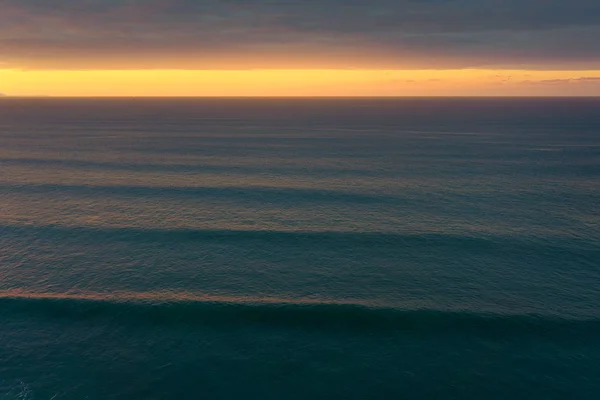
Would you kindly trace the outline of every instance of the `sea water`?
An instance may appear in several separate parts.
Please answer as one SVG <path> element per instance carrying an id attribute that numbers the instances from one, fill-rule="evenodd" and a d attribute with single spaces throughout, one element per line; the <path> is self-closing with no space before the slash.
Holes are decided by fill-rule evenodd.
<path id="1" fill-rule="evenodd" d="M 0 99 L 0 399 L 600 399 L 600 99 L 474 99 L 26 99 Z"/>

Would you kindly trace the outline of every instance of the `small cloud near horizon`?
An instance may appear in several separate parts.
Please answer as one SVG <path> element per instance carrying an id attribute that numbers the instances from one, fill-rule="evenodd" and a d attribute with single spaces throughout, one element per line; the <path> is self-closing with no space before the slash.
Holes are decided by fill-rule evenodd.
<path id="1" fill-rule="evenodd" d="M 600 83 L 600 77 L 577 77 L 579 78 L 559 79 L 551 79 L 535 81 L 529 80 L 522 81 L 521 83 L 526 84 L 540 85 L 549 84 L 573 84 L 596 83 Z"/>

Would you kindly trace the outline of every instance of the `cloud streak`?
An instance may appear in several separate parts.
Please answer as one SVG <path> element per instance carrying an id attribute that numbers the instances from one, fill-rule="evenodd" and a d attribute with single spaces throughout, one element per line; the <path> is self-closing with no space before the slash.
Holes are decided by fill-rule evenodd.
<path id="1" fill-rule="evenodd" d="M 577 77 L 579 78 L 561 79 L 550 79 L 534 81 L 530 80 L 526 80 L 521 82 L 521 83 L 529 85 L 590 85 L 588 84 L 596 85 L 600 85 L 600 77 Z"/>
<path id="2" fill-rule="evenodd" d="M 29 68 L 189 68 L 263 68 L 267 67 L 416 68 L 515 67 L 538 69 L 592 69 L 600 67 L 600 2 L 593 0 L 549 1 L 543 0 L 319 0 L 130 0 L 0 0 L 0 62 L 10 66 Z"/>

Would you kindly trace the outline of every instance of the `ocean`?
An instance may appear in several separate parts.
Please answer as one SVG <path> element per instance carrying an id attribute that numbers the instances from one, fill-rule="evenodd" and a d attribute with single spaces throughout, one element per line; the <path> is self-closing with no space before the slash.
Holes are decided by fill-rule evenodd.
<path id="1" fill-rule="evenodd" d="M 0 101 L 0 399 L 600 399 L 600 98 L 512 98 L 112 99 L 6 98 Z"/>

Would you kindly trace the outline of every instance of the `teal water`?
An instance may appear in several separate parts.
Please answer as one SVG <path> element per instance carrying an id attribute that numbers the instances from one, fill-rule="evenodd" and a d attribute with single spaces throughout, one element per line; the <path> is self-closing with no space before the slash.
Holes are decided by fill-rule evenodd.
<path id="1" fill-rule="evenodd" d="M 600 397 L 600 99 L 25 99 L 7 98 L 0 103 L 0 399 L 238 399 L 596 399 Z"/>

